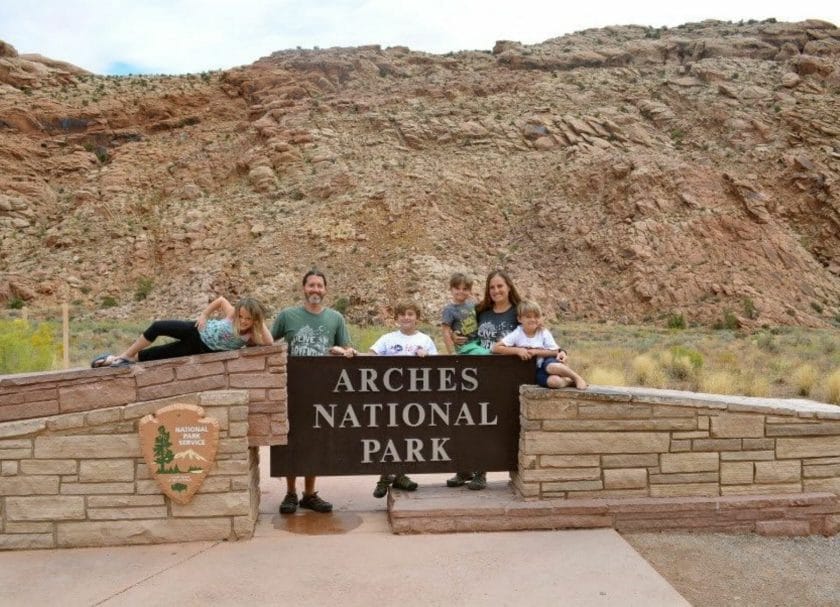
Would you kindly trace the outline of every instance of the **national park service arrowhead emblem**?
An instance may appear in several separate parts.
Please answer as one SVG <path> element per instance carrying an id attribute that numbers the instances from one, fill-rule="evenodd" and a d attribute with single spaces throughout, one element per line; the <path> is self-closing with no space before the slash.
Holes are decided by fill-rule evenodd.
<path id="1" fill-rule="evenodd" d="M 156 413 L 144 416 L 139 423 L 140 443 L 145 462 L 165 494 L 178 504 L 187 504 L 202 484 L 215 460 L 219 442 L 219 423 L 217 419 L 204 417 L 204 408 L 189 404 L 175 404 L 161 408 Z"/>

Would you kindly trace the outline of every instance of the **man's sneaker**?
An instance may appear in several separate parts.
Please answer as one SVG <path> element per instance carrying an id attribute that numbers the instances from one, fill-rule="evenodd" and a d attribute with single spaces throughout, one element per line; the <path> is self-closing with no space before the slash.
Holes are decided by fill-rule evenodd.
<path id="1" fill-rule="evenodd" d="M 279 510 L 281 514 L 291 514 L 295 513 L 298 507 L 299 502 L 297 496 L 295 492 L 288 492 L 281 503 Z"/>
<path id="2" fill-rule="evenodd" d="M 487 485 L 486 476 L 486 472 L 476 472 L 472 480 L 467 483 L 467 487 L 471 490 L 481 490 L 485 489 Z"/>
<path id="3" fill-rule="evenodd" d="M 373 496 L 376 498 L 383 498 L 387 493 L 390 485 L 392 481 L 392 477 L 388 475 L 382 475 L 379 480 L 373 492 Z"/>
<path id="4" fill-rule="evenodd" d="M 467 482 L 472 480 L 474 476 L 473 473 L 467 472 L 457 472 L 456 475 L 447 480 L 446 483 L 447 487 L 460 487 L 466 484 Z"/>
<path id="5" fill-rule="evenodd" d="M 331 512 L 333 508 L 332 504 L 324 500 L 318 496 L 317 491 L 309 495 L 303 495 L 298 505 L 302 508 L 310 509 L 317 512 L 326 513 Z"/>
<path id="6" fill-rule="evenodd" d="M 412 480 L 405 474 L 400 474 L 393 480 L 393 487 L 399 489 L 409 491 L 413 491 L 418 488 L 418 484 Z"/>

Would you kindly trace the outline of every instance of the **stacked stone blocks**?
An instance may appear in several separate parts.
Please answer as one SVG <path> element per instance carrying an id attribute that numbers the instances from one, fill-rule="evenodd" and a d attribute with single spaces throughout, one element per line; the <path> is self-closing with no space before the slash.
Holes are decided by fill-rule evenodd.
<path id="1" fill-rule="evenodd" d="M 0 549 L 45 548 L 134 544 L 179 541 L 240 539 L 251 536 L 259 513 L 258 448 L 249 446 L 247 431 L 249 411 L 248 390 L 234 390 L 188 394 L 91 411 L 0 424 Z M 220 438 L 217 460 L 192 502 L 183 506 L 173 503 L 163 495 L 142 456 L 137 428 L 140 418 L 174 402 L 203 406 L 206 415 L 220 420 Z"/>
<path id="2" fill-rule="evenodd" d="M 0 549 L 67 547 L 249 538 L 257 521 L 260 494 L 257 446 L 287 443 L 286 347 L 279 345 L 151 362 L 122 368 L 90 369 L 0 377 Z M 220 423 L 220 441 L 215 465 L 190 503 L 180 506 L 165 498 L 142 457 L 137 426 L 142 417 L 175 403 L 199 405 Z"/>
<path id="3" fill-rule="evenodd" d="M 799 536 L 817 534 L 831 535 L 840 531 L 840 508 L 836 495 L 828 493 L 780 494 L 772 496 L 684 497 L 630 497 L 527 500 L 513 494 L 508 487 L 491 482 L 486 490 L 478 495 L 465 491 L 458 495 L 451 490 L 432 488 L 410 494 L 400 493 L 398 498 L 389 495 L 389 518 L 393 532 L 398 534 L 567 529 L 584 528 L 612 528 L 622 531 L 655 531 L 670 530 L 712 532 L 752 532 L 766 535 Z"/>
<path id="4" fill-rule="evenodd" d="M 0 423 L 55 415 L 89 411 L 136 402 L 146 402 L 181 395 L 217 390 L 241 389 L 248 392 L 249 415 L 234 431 L 247 427 L 249 445 L 254 446 L 286 444 L 288 434 L 286 388 L 286 345 L 275 345 L 150 362 L 126 367 L 30 374 L 0 377 Z"/>
<path id="5" fill-rule="evenodd" d="M 804 400 L 780 400 L 698 394 L 663 390 L 593 388 L 585 392 L 548 390 L 526 385 L 521 390 L 521 433 L 518 471 L 512 475 L 515 488 L 527 499 L 608 499 L 617 504 L 614 498 L 712 498 L 718 509 L 727 499 L 733 513 L 739 503 L 735 496 L 763 496 L 781 499 L 773 507 L 787 509 L 786 519 L 809 519 L 798 525 L 787 523 L 786 535 L 807 532 L 835 533 L 840 522 L 840 407 Z M 772 524 L 766 520 L 754 530 L 781 528 L 778 520 Z M 807 496 L 809 510 L 800 508 L 795 496 Z M 697 516 L 687 508 L 685 516 Z M 657 507 L 668 509 L 666 501 Z"/>

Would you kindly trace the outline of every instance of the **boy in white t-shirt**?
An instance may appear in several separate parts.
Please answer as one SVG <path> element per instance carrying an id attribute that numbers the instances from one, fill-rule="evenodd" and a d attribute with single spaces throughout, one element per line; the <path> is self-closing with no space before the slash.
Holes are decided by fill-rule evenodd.
<path id="1" fill-rule="evenodd" d="M 399 329 L 381 336 L 370 348 L 370 354 L 385 356 L 417 356 L 436 355 L 437 351 L 434 341 L 427 335 L 417 330 L 417 324 L 420 318 L 420 308 L 416 303 L 398 303 L 395 309 L 395 319 Z"/>
<path id="2" fill-rule="evenodd" d="M 541 386 L 551 388 L 567 387 L 573 384 L 579 390 L 587 389 L 586 381 L 566 364 L 567 356 L 566 352 L 558 346 L 550 332 L 542 326 L 542 312 L 537 303 L 523 300 L 517 307 L 517 319 L 520 324 L 515 330 L 505 336 L 491 348 L 493 353 L 515 355 L 524 360 L 535 358 L 537 367 L 536 376 L 537 383 Z"/>
<path id="3" fill-rule="evenodd" d="M 395 317 L 399 330 L 382 335 L 370 348 L 370 354 L 382 356 L 419 356 L 436 355 L 437 351 L 434 341 L 427 335 L 417 330 L 417 324 L 420 318 L 420 309 L 418 305 L 412 302 L 398 303 L 395 309 Z M 389 485 L 399 489 L 410 491 L 415 491 L 419 485 L 404 474 L 394 475 L 382 474 L 373 493 L 373 497 L 382 498 L 387 494 Z"/>

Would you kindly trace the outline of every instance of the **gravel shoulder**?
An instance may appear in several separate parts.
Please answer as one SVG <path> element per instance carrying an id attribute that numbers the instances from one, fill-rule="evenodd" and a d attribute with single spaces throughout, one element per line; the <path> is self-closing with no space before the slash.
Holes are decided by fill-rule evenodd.
<path id="1" fill-rule="evenodd" d="M 695 607 L 723 607 L 759 605 L 763 607 L 784 606 L 835 607 L 840 606 L 840 537 L 771 538 L 747 534 L 742 535 L 672 533 L 631 533 L 622 536 Z"/>

